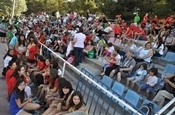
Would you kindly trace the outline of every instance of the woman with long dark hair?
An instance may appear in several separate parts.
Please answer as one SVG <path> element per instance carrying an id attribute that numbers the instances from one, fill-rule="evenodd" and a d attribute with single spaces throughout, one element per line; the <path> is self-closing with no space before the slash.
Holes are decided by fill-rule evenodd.
<path id="1" fill-rule="evenodd" d="M 24 89 L 25 87 L 25 81 L 24 83 L 23 79 L 21 79 L 21 78 L 17 80 L 12 94 L 10 100 L 10 114 L 13 115 L 33 115 L 29 113 L 24 110 L 37 110 L 40 106 L 40 105 L 32 103 L 31 104 L 32 99 L 30 98 L 26 98 Z"/>
<path id="2" fill-rule="evenodd" d="M 26 50 L 26 45 L 27 47 L 26 42 L 25 35 L 21 34 L 19 37 L 19 38 L 16 44 L 15 45 L 15 52 L 18 58 L 22 58 L 25 54 Z"/>
<path id="3" fill-rule="evenodd" d="M 38 52 L 38 43 L 35 37 L 36 36 L 31 35 L 30 37 L 29 35 L 29 44 L 27 45 L 27 49 L 26 54 L 27 60 L 29 64 L 30 67 L 33 67 L 36 63 L 35 56 Z"/>
<path id="4" fill-rule="evenodd" d="M 51 115 L 55 115 L 55 114 L 60 112 L 63 111 L 67 111 L 69 108 L 69 102 L 71 98 L 72 93 L 74 92 L 72 86 L 70 82 L 66 80 L 66 81 L 63 82 L 65 83 L 61 83 L 59 89 L 59 98 L 54 100 L 52 103 L 53 104 L 50 104 L 49 108 L 41 115 L 49 115 L 47 114 Z"/>

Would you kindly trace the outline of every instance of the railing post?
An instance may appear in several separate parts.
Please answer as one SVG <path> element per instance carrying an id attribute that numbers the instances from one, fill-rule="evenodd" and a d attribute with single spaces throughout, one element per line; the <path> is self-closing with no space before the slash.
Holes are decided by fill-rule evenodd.
<path id="1" fill-rule="evenodd" d="M 62 77 L 64 77 L 65 68 L 66 66 L 66 62 L 64 61 L 62 73 Z"/>
<path id="2" fill-rule="evenodd" d="M 39 54 L 42 55 L 42 49 L 43 47 L 41 43 L 40 45 L 40 49 L 38 50 L 40 50 Z"/>

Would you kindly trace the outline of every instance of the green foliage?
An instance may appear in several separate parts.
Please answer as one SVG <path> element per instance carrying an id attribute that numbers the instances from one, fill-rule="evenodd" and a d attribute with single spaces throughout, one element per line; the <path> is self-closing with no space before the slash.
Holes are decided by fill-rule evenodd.
<path id="1" fill-rule="evenodd" d="M 0 0 L 0 7 L 1 5 L 0 10 L 0 15 L 6 15 L 4 16 L 10 15 L 11 7 L 10 7 L 12 4 L 12 0 L 8 0 L 8 3 L 7 0 Z"/>
<path id="2" fill-rule="evenodd" d="M 17 16 L 22 15 L 20 14 L 24 12 L 28 10 L 27 9 L 26 1 L 24 0 L 16 0 L 15 11 L 15 15 Z"/>
<path id="3" fill-rule="evenodd" d="M 134 16 L 133 14 L 135 7 L 140 8 L 140 10 L 139 14 L 142 18 L 146 13 L 149 13 L 149 16 L 159 15 L 157 16 L 161 17 L 166 17 L 170 14 L 172 14 L 175 10 L 174 3 L 175 5 L 175 0 L 118 0 L 118 2 L 114 2 L 113 0 L 73 0 L 68 2 L 67 0 L 16 0 L 15 15 L 19 15 L 27 10 L 26 14 L 29 14 L 33 12 L 35 13 L 39 11 L 43 11 L 49 13 L 55 12 L 58 11 L 62 14 L 64 14 L 68 12 L 77 12 L 81 14 L 85 14 L 85 12 L 89 9 L 91 12 L 96 13 L 103 13 L 109 18 L 114 19 L 116 14 L 121 14 L 124 19 L 129 20 L 133 20 Z M 0 15 L 5 15 L 10 16 L 12 11 L 13 0 L 0 0 Z"/>
<path id="4" fill-rule="evenodd" d="M 1 5 L 0 10 L 0 15 L 9 16 L 11 15 L 13 4 L 13 0 L 1 0 L 0 3 L 0 7 Z M 15 15 L 17 16 L 21 14 L 23 12 L 27 11 L 26 1 L 24 0 L 16 0 L 15 9 Z"/>

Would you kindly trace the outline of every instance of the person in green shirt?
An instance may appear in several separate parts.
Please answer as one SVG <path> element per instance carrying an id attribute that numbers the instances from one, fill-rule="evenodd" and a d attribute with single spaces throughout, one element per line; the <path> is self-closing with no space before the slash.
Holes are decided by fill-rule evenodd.
<path id="1" fill-rule="evenodd" d="M 137 24 L 140 22 L 140 17 L 137 13 L 136 16 L 134 18 L 134 23 Z"/>
<path id="2" fill-rule="evenodd" d="M 105 42 L 104 37 L 103 37 L 98 41 L 97 46 L 97 55 L 100 56 L 101 56 L 103 51 L 106 44 L 106 40 Z"/>

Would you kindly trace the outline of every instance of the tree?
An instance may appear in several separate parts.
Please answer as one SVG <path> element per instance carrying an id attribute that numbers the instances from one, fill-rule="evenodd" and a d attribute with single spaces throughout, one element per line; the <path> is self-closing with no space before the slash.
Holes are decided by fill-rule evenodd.
<path id="1" fill-rule="evenodd" d="M 13 4 L 13 0 L 9 0 L 7 3 L 7 0 L 1 0 L 0 3 L 1 8 L 0 9 L 0 13 L 1 15 L 10 16 L 12 11 Z M 17 15 L 17 16 L 21 14 L 23 12 L 27 11 L 26 1 L 24 0 L 16 0 L 15 11 L 15 15 Z"/>
<path id="2" fill-rule="evenodd" d="M 1 0 L 0 3 L 0 7 L 1 5 L 0 10 L 0 15 L 5 15 L 6 16 L 10 15 L 13 2 L 11 1 L 13 0 L 8 1 L 8 2 L 5 0 Z"/>
<path id="3" fill-rule="evenodd" d="M 20 16 L 21 14 L 22 13 L 27 11 L 27 7 L 26 2 L 25 0 L 16 0 L 15 10 L 15 14 L 16 16 Z"/>

